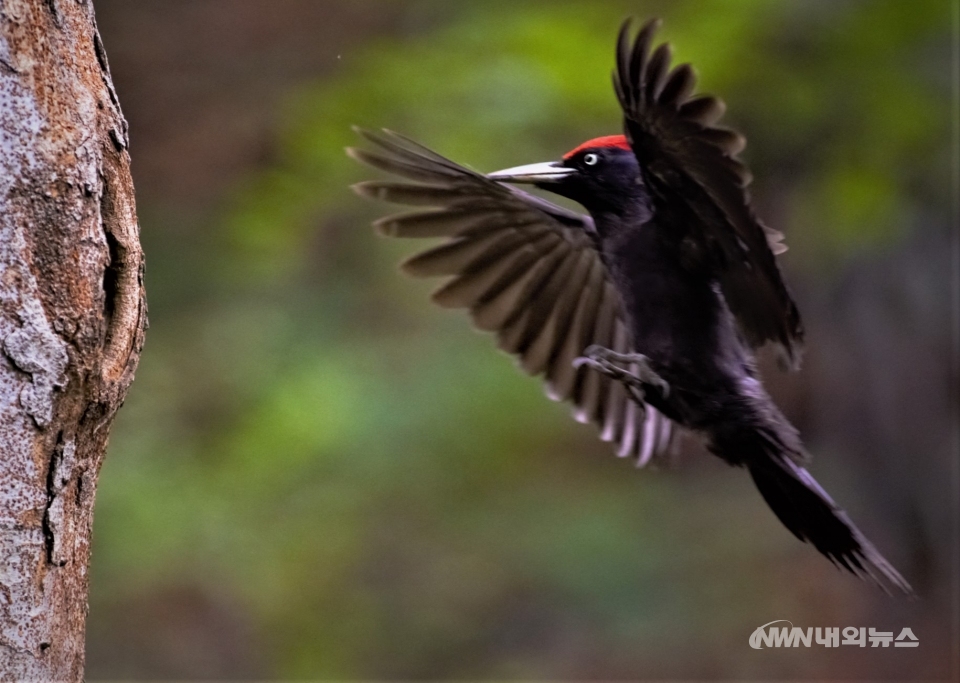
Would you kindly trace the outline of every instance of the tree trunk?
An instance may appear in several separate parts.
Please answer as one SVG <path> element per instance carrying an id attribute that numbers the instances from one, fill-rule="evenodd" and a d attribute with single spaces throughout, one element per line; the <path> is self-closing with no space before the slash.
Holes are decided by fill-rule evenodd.
<path id="1" fill-rule="evenodd" d="M 144 336 L 146 309 L 142 283 L 143 259 L 139 244 L 125 122 L 122 116 L 89 0 L 0 0 L 0 676 L 4 680 L 81 681 L 83 673 L 88 560 L 96 483 L 111 423 L 133 378 Z"/>

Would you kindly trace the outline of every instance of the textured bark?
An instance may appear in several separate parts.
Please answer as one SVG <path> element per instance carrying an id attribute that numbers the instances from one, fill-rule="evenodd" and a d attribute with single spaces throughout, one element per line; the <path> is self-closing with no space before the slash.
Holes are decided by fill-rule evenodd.
<path id="1" fill-rule="evenodd" d="M 142 280 L 143 267 L 127 148 L 127 127 L 121 113 L 89 0 L 0 0 L 0 676 L 4 680 L 82 680 L 84 632 L 87 605 L 87 573 L 96 482 L 112 421 L 133 378 L 143 341 L 146 311 Z"/>

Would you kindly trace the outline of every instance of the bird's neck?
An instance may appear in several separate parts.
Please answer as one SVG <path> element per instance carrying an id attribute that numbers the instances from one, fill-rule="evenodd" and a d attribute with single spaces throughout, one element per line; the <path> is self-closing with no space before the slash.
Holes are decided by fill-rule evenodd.
<path id="1" fill-rule="evenodd" d="M 617 201 L 588 208 L 594 221 L 600 241 L 611 240 L 620 240 L 626 233 L 637 230 L 650 221 L 653 216 L 652 206 L 645 195 L 640 192 L 634 196 Z"/>

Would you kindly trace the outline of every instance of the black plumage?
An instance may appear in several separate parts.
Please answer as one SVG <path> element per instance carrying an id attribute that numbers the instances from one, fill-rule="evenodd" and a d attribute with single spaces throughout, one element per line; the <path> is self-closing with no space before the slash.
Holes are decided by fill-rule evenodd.
<path id="1" fill-rule="evenodd" d="M 713 453 L 732 465 L 746 467 L 767 504 L 790 531 L 836 563 L 885 587 L 910 592 L 910 587 L 803 468 L 808 459 L 796 432 L 763 389 L 754 366 L 754 350 L 768 342 L 777 346 L 785 367 L 797 367 L 804 338 L 799 313 L 783 281 L 774 255 L 785 250 L 782 234 L 763 225 L 752 211 L 747 190 L 751 175 L 737 158 L 745 143 L 737 132 L 715 125 L 724 111 L 720 100 L 707 96 L 692 97 L 695 79 L 689 64 L 670 69 L 669 45 L 650 49 L 657 22 L 648 22 L 631 43 L 628 22 L 618 38 L 614 88 L 624 114 L 624 135 L 594 139 L 568 153 L 561 161 L 515 168 L 485 176 L 464 168 L 395 133 L 359 131 L 377 150 L 348 150 L 356 159 L 414 182 L 365 182 L 354 187 L 364 197 L 434 208 L 382 219 L 375 224 L 382 234 L 403 237 L 446 237 L 444 244 L 410 258 L 403 268 L 414 276 L 450 276 L 433 298 L 441 306 L 468 308 L 477 327 L 496 333 L 500 347 L 516 356 L 526 373 L 544 376 L 550 398 L 571 401 L 578 420 L 595 423 L 621 456 L 632 455 L 642 464 L 668 451 L 678 425 L 700 435 Z M 579 202 L 590 214 L 582 216 L 506 184 L 529 183 Z"/>
<path id="2" fill-rule="evenodd" d="M 404 262 L 403 271 L 416 277 L 449 276 L 447 283 L 434 293 L 434 300 L 442 306 L 468 309 L 477 328 L 496 333 L 499 347 L 517 357 L 521 368 L 529 374 L 544 376 L 549 398 L 572 402 L 574 418 L 597 425 L 603 439 L 614 443 L 619 455 L 635 457 L 640 465 L 668 451 L 675 427 L 655 409 L 644 410 L 628 400 L 623 385 L 588 368 L 574 368 L 573 361 L 591 343 L 631 352 L 625 313 L 596 247 L 593 220 L 455 164 L 397 133 L 358 131 L 378 148 L 374 151 L 352 149 L 348 152 L 357 160 L 417 182 L 366 181 L 353 187 L 362 196 L 398 203 L 436 207 L 377 220 L 375 226 L 380 234 L 397 237 L 445 237 L 449 240 Z"/>

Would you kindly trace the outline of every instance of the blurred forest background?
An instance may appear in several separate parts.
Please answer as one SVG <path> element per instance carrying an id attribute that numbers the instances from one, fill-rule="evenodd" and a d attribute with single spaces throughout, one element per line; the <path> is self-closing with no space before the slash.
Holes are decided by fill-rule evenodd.
<path id="1" fill-rule="evenodd" d="M 735 2 L 247 0 L 96 0 L 98 19 L 130 130 L 152 323 L 136 384 L 117 421 L 99 489 L 92 570 L 88 679 L 112 678 L 935 679 L 949 677 L 958 637 L 954 625 L 957 377 L 951 375 L 952 1 L 739 0 Z M 368 223 L 388 209 L 356 199 L 346 186 L 372 174 L 344 157 L 351 124 L 397 129 L 481 171 L 553 158 L 587 137 L 620 132 L 609 76 L 616 30 L 626 16 L 660 15 L 677 60 L 695 64 L 702 90 L 726 99 L 729 123 L 746 133 L 759 214 L 789 237 L 783 264 L 805 317 L 809 343 L 803 372 L 786 376 L 764 363 L 766 382 L 815 455 L 813 471 L 923 597 L 916 602 L 892 599 L 840 572 L 778 525 L 745 475 L 691 449 L 671 471 L 636 471 L 526 378 L 458 313 L 438 310 L 427 301 L 434 284 L 401 279 L 395 264 L 415 246 L 376 239 Z M 778 618 L 803 626 L 911 627 L 921 640 L 919 649 L 807 648 L 751 650 L 746 642 L 753 629 Z"/>

